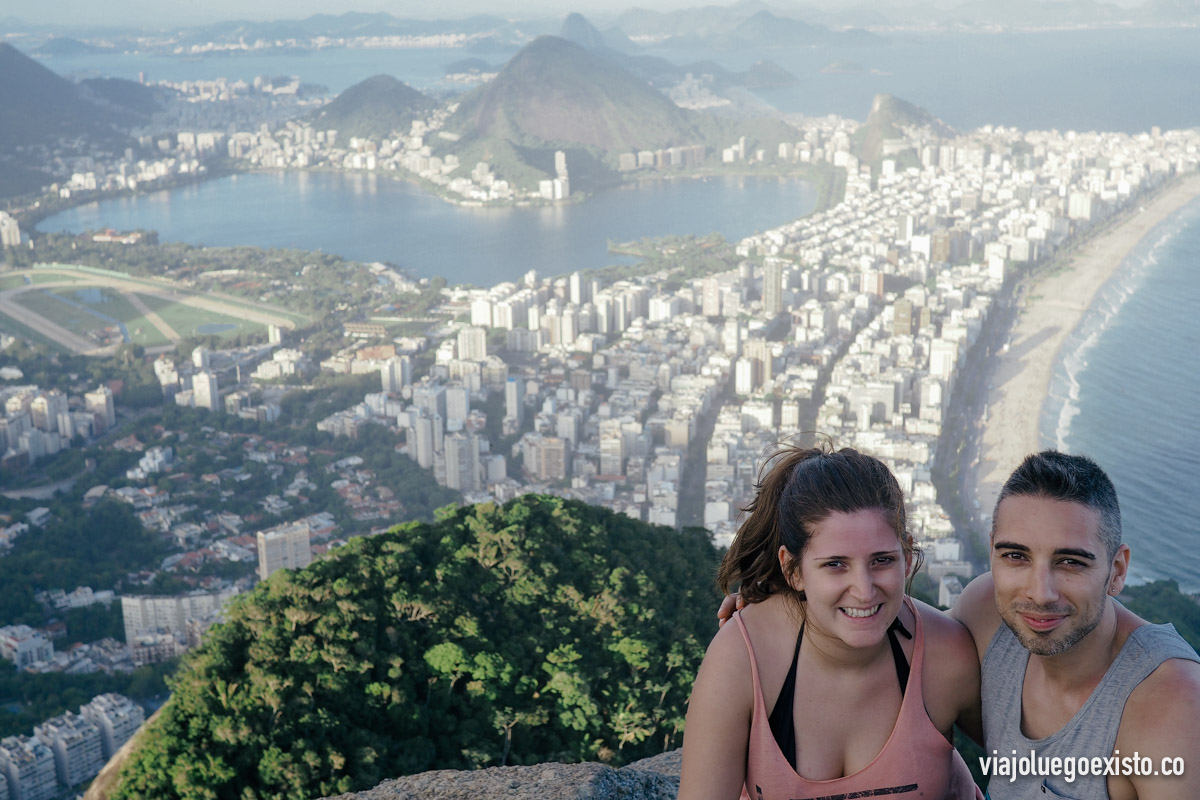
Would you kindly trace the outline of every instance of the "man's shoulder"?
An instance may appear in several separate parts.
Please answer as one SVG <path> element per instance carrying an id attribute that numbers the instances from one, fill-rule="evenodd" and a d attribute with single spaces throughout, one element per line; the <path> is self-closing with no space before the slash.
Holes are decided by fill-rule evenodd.
<path id="1" fill-rule="evenodd" d="M 994 586 L 991 573 L 987 572 L 977 577 L 964 588 L 950 613 L 951 616 L 967 628 L 973 639 L 981 662 L 1001 620 L 995 604 Z"/>
<path id="2" fill-rule="evenodd" d="M 1152 744 L 1168 749 L 1172 743 L 1184 738 L 1194 743 L 1200 740 L 1200 662 L 1172 656 L 1165 660 L 1146 678 L 1133 689 L 1126 701 L 1121 719 L 1118 742 L 1133 750 L 1139 748 L 1144 752 L 1150 749 Z"/>

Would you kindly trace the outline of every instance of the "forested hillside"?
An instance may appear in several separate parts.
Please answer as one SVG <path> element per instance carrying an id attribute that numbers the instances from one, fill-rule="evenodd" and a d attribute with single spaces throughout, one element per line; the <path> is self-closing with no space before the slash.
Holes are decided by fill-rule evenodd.
<path id="1" fill-rule="evenodd" d="M 686 696 L 713 627 L 715 551 L 705 532 L 651 526 L 603 509 L 550 497 L 527 495 L 499 508 L 492 504 L 443 509 L 434 524 L 406 523 L 380 536 L 360 538 L 299 573 L 281 572 L 235 603 L 226 623 L 214 629 L 172 680 L 174 696 L 125 770 L 115 798 L 312 798 L 373 786 L 384 778 L 431 769 L 582 760 L 622 763 L 680 745 Z"/>

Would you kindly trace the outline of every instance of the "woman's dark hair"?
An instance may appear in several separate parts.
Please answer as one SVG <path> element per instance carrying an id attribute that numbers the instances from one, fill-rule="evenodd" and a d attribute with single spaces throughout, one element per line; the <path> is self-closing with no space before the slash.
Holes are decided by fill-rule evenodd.
<path id="1" fill-rule="evenodd" d="M 810 541 L 814 527 L 835 512 L 850 513 L 865 510 L 880 510 L 896 534 L 906 555 L 915 558 L 910 575 L 920 567 L 921 555 L 908 533 L 904 499 L 899 483 L 886 465 L 878 459 L 849 448 L 834 450 L 827 443 L 808 449 L 784 443 L 762 466 L 755 498 L 743 510 L 748 513 L 718 571 L 718 585 L 727 594 L 736 584 L 745 601 L 752 604 L 780 591 L 804 601 L 804 596 L 791 587 L 777 559 L 781 544 L 791 556 L 788 570 L 794 570 Z"/>

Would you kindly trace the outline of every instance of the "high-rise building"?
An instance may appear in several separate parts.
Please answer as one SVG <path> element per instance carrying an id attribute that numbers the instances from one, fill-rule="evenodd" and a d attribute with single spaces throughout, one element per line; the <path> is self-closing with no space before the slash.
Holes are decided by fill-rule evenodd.
<path id="1" fill-rule="evenodd" d="M 734 366 L 735 384 L 735 393 L 742 396 L 750 395 L 758 386 L 759 362 L 747 357 L 737 358 Z"/>
<path id="2" fill-rule="evenodd" d="M 592 298 L 591 291 L 591 281 L 584 278 L 580 272 L 575 272 L 571 274 L 569 281 L 570 295 L 570 300 L 573 305 L 581 306 L 585 303 L 590 302 Z"/>
<path id="3" fill-rule="evenodd" d="M 440 443 L 439 435 L 443 426 L 442 419 L 436 414 L 431 414 L 427 409 L 414 407 L 409 411 L 409 425 L 407 429 L 407 454 L 422 467 L 427 469 L 432 467 L 434 463 L 434 453 L 439 449 L 436 445 Z"/>
<path id="4" fill-rule="evenodd" d="M 722 288 L 720 282 L 715 278 L 710 277 L 705 279 L 702 283 L 702 313 L 704 316 L 715 317 L 721 315 L 721 300 Z"/>
<path id="5" fill-rule="evenodd" d="M 613 476 L 624 475 L 625 469 L 625 445 L 619 424 L 606 429 L 602 424 L 600 443 L 600 474 Z"/>
<path id="6" fill-rule="evenodd" d="M 193 349 L 191 357 L 192 357 L 193 366 L 198 370 L 206 370 L 209 368 L 210 356 L 210 351 L 201 345 Z"/>
<path id="7" fill-rule="evenodd" d="M 463 360 L 478 361 L 484 360 L 487 355 L 487 332 L 484 328 L 469 326 L 460 330 L 457 337 L 458 345 L 458 357 Z"/>
<path id="8" fill-rule="evenodd" d="M 5 212 L 0 211 L 0 248 L 15 247 L 19 246 L 21 242 L 21 235 L 19 225 L 16 219 Z"/>
<path id="9" fill-rule="evenodd" d="M 445 394 L 446 400 L 446 420 L 447 428 L 454 431 L 462 429 L 470 412 L 470 393 L 467 386 L 461 383 L 453 383 L 446 386 Z"/>
<path id="10" fill-rule="evenodd" d="M 265 580 L 274 572 L 280 569 L 301 569 L 309 565 L 312 560 L 309 525 L 302 523 L 285 525 L 263 531 L 257 532 L 258 558 L 258 572 L 260 579 Z"/>
<path id="11" fill-rule="evenodd" d="M 227 602 L 238 593 L 233 587 L 218 591 L 197 591 L 182 595 L 168 596 L 126 595 L 121 597 L 122 611 L 126 641 L 131 641 L 141 633 L 148 632 L 168 631 L 178 634 L 186 634 L 189 620 L 210 620 L 216 617 Z"/>
<path id="12" fill-rule="evenodd" d="M 519 427 L 524 422 L 524 406 L 525 382 L 520 376 L 510 376 L 507 380 L 505 386 L 505 417 L 511 419 L 515 419 Z"/>
<path id="13" fill-rule="evenodd" d="M 481 488 L 480 480 L 479 440 L 472 434 L 454 433 L 447 436 L 445 440 L 446 475 L 446 486 L 464 492 L 477 491 Z"/>
<path id="14" fill-rule="evenodd" d="M 0 739 L 0 771 L 6 775 L 13 800 L 51 800 L 57 793 L 57 786 L 54 754 L 48 747 L 37 739 L 23 735 Z"/>
<path id="15" fill-rule="evenodd" d="M 143 708 L 121 694 L 107 693 L 95 697 L 88 703 L 80 707 L 80 715 L 95 725 L 100 732 L 104 756 L 108 760 L 134 735 L 145 719 Z"/>
<path id="16" fill-rule="evenodd" d="M 215 374 L 207 371 L 200 371 L 192 375 L 192 384 L 194 403 L 195 407 L 208 409 L 212 411 L 217 411 L 221 409 L 219 396 L 218 381 Z"/>
<path id="17" fill-rule="evenodd" d="M 768 315 L 773 316 L 780 314 L 783 310 L 782 289 L 783 261 L 775 258 L 766 258 L 764 262 L 762 303 L 764 312 Z"/>
<path id="18" fill-rule="evenodd" d="M 913 334 L 914 310 L 913 302 L 905 298 L 901 298 L 896 301 L 894 305 L 893 324 L 893 335 L 898 336 L 909 336 Z"/>
<path id="19" fill-rule="evenodd" d="M 62 785 L 71 787 L 91 779 L 102 769 L 106 762 L 103 751 L 103 743 L 99 729 L 87 719 L 68 711 L 33 727 L 35 737 L 52 750 L 58 779 Z"/>
<path id="20" fill-rule="evenodd" d="M 102 428 L 99 432 L 109 429 L 115 425 L 115 409 L 112 391 L 107 386 L 101 385 L 95 391 L 84 394 L 86 410 L 96 416 L 97 423 L 96 428 Z"/>
<path id="21" fill-rule="evenodd" d="M 444 384 L 434 381 L 425 380 L 413 386 L 413 405 L 437 417 L 439 422 L 446 418 L 446 388 Z"/>
<path id="22" fill-rule="evenodd" d="M 381 367 L 381 375 L 382 391 L 394 394 L 399 394 L 405 386 L 410 385 L 412 381 L 412 369 L 411 358 L 407 355 L 390 358 L 384 361 Z"/>
<path id="23" fill-rule="evenodd" d="M 774 355 L 772 343 L 762 339 L 747 339 L 743 346 L 743 355 L 747 358 L 754 360 L 758 364 L 756 373 L 758 382 L 757 386 L 764 382 L 772 380 L 774 376 Z"/>
<path id="24" fill-rule="evenodd" d="M 58 432 L 58 415 L 69 411 L 68 401 L 66 395 L 58 389 L 52 389 L 34 399 L 31 404 L 30 411 L 34 427 L 46 432 Z"/>

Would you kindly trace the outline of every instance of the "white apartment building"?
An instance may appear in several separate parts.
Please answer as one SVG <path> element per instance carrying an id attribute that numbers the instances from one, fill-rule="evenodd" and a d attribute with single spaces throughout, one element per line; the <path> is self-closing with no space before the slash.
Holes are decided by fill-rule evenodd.
<path id="1" fill-rule="evenodd" d="M 300 569 L 311 564 L 310 530 L 307 523 L 302 522 L 257 532 L 258 556 L 258 572 L 260 579 L 265 580 L 274 572 L 280 569 Z"/>
<path id="2" fill-rule="evenodd" d="M 80 707 L 80 715 L 95 725 L 100 732 L 104 756 L 108 760 L 120 747 L 131 738 L 145 720 L 145 715 L 141 706 L 121 695 L 113 693 L 96 696 L 88 703 Z"/>
<path id="3" fill-rule="evenodd" d="M 59 783 L 71 787 L 91 779 L 101 770 L 106 762 L 103 751 L 103 741 L 99 730 L 95 724 L 69 711 L 46 721 L 34 727 L 35 737 L 52 750 Z"/>
<path id="4" fill-rule="evenodd" d="M 33 664 L 52 661 L 54 652 L 52 643 L 37 632 L 25 625 L 15 625 L 0 628 L 0 656 L 13 662 L 18 670 L 22 669 Z"/>
<path id="5" fill-rule="evenodd" d="M 13 800 L 51 800 L 57 793 L 57 786 L 54 757 L 49 747 L 34 738 L 21 735 L 0 739 L 0 773 L 6 775 Z"/>

